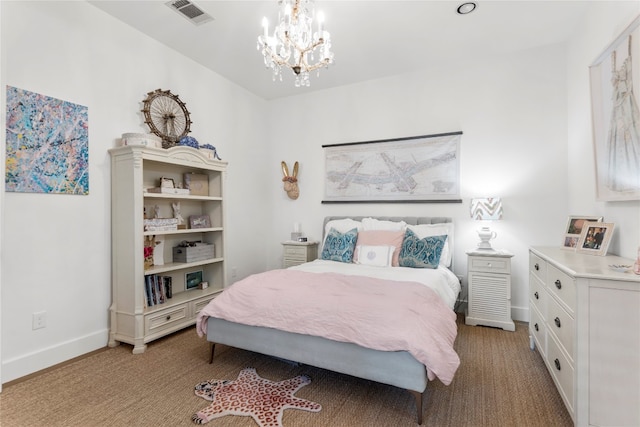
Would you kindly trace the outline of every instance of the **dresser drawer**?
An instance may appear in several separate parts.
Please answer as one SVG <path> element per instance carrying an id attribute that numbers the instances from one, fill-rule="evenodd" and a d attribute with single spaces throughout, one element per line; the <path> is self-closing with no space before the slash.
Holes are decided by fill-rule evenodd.
<path id="1" fill-rule="evenodd" d="M 547 310 L 547 304 L 548 294 L 543 285 L 537 277 L 532 273 L 530 273 L 529 284 L 530 282 L 530 300 L 533 306 L 534 306 L 538 309 L 539 313 L 546 314 Z"/>
<path id="2" fill-rule="evenodd" d="M 558 338 L 559 342 L 564 348 L 567 353 L 573 358 L 574 342 L 574 318 L 565 311 L 554 298 L 549 298 L 546 316 L 547 330 L 552 332 Z"/>
<path id="3" fill-rule="evenodd" d="M 536 342 L 538 350 L 543 357 L 545 357 L 547 352 L 546 335 L 546 325 L 539 311 L 533 306 L 530 313 L 530 322 L 529 324 L 530 334 L 535 337 Z"/>
<path id="4" fill-rule="evenodd" d="M 547 263 L 543 259 L 531 252 L 529 254 L 529 271 L 534 274 L 545 284 L 546 279 L 546 275 Z"/>
<path id="5" fill-rule="evenodd" d="M 183 323 L 187 318 L 187 305 L 182 305 L 151 314 L 145 318 L 146 324 L 145 328 L 148 333 L 158 332 L 160 330 L 172 328 L 174 326 Z"/>
<path id="6" fill-rule="evenodd" d="M 480 272 L 487 272 L 505 274 L 510 274 L 510 261 L 509 259 L 493 257 L 485 257 L 483 256 L 479 257 L 469 256 L 469 265 L 468 267 L 469 271 Z"/>
<path id="7" fill-rule="evenodd" d="M 548 265 L 547 270 L 547 278 L 546 285 L 552 294 L 554 294 L 571 314 L 575 313 L 576 293 L 576 288 L 574 279 L 569 276 L 552 265 Z"/>
<path id="8" fill-rule="evenodd" d="M 551 374 L 554 378 L 558 389 L 570 413 L 573 413 L 574 409 L 573 398 L 574 400 L 574 368 L 560 348 L 553 335 L 549 333 L 547 345 L 547 361 Z"/>

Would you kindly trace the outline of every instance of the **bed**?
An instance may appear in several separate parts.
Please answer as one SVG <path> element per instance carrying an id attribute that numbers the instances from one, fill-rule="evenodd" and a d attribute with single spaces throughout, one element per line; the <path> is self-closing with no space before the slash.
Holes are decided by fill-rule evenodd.
<path id="1" fill-rule="evenodd" d="M 422 424 L 422 403 L 428 381 L 437 377 L 446 385 L 451 381 L 460 361 L 452 348 L 456 333 L 454 306 L 460 289 L 459 281 L 451 271 L 453 248 L 453 225 L 448 217 L 327 217 L 324 221 L 322 246 L 319 255 L 320 259 L 284 270 L 274 270 L 245 278 L 228 288 L 198 314 L 197 331 L 212 343 L 210 364 L 213 360 L 216 343 L 260 353 L 406 389 L 413 394 L 416 402 L 418 424 Z M 352 298 L 347 309 L 338 310 L 340 314 L 363 311 L 364 323 L 375 324 L 367 314 L 382 311 L 390 315 L 375 330 L 390 330 L 392 343 L 379 344 L 376 339 L 362 339 L 363 332 L 358 332 L 352 337 L 344 336 L 342 330 L 354 329 L 352 324 L 342 326 L 339 333 L 326 329 L 334 327 L 329 313 L 318 312 L 318 307 L 311 308 L 315 314 L 291 314 L 298 326 L 290 327 L 284 323 L 292 305 L 310 305 L 310 301 L 323 300 L 324 296 L 312 296 L 307 293 L 318 291 L 330 294 L 347 285 L 358 292 L 379 294 L 393 285 L 393 294 L 383 295 L 384 310 L 371 309 Z M 438 242 L 440 250 L 432 268 L 415 268 L 397 265 L 409 265 L 410 258 L 399 258 L 408 235 L 423 241 Z M 279 296 L 274 304 L 285 304 L 279 307 L 264 307 L 271 324 L 257 320 L 260 301 L 265 299 L 254 286 L 273 281 L 273 286 L 266 286 L 270 292 L 285 282 L 295 281 L 290 302 Z M 400 295 L 406 287 L 411 292 L 420 292 L 411 298 L 417 303 L 425 299 L 433 308 L 421 310 L 413 321 L 420 332 L 412 331 L 409 324 L 393 329 L 399 318 L 419 310 L 406 306 L 400 317 L 395 317 L 388 301 L 403 305 Z M 351 254 L 352 262 L 335 259 L 335 241 L 340 247 L 354 227 L 359 244 Z M 253 312 L 240 315 L 234 304 L 247 305 Z M 245 293 L 231 297 L 233 288 Z M 319 332 L 313 329 L 319 324 L 324 328 Z M 304 328 L 311 325 L 312 332 Z M 247 301 L 255 296 L 257 301 Z M 418 339 L 418 343 L 406 343 Z M 432 316 L 424 321 L 423 316 Z"/>

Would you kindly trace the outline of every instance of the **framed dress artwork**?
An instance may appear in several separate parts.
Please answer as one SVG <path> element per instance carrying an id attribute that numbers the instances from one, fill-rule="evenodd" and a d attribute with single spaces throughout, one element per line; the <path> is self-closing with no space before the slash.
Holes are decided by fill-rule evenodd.
<path id="1" fill-rule="evenodd" d="M 596 175 L 596 196 L 599 201 L 613 201 L 640 200 L 640 47 L 640 15 L 603 51 L 590 67 L 591 103 Z"/>

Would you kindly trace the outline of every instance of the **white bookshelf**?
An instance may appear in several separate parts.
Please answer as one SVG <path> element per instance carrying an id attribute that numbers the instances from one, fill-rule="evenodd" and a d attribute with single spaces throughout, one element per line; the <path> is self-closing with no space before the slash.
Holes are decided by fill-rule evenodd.
<path id="1" fill-rule="evenodd" d="M 111 149 L 112 239 L 112 302 L 110 309 L 111 320 L 109 346 L 115 346 L 122 342 L 133 345 L 133 354 L 144 352 L 148 342 L 194 324 L 199 311 L 225 287 L 226 270 L 224 255 L 224 234 L 223 195 L 227 162 L 212 160 L 192 147 L 174 147 L 167 149 L 151 148 L 140 146 L 126 146 Z M 150 218 L 158 206 L 160 217 L 167 218 L 173 217 L 172 203 L 180 202 L 180 211 L 188 227 L 190 215 L 209 215 L 211 222 L 211 227 L 194 229 L 189 228 L 167 231 L 144 231 L 144 219 L 145 209 Z M 177 184 L 182 183 L 185 172 L 208 175 L 208 195 L 149 193 L 146 189 L 159 186 L 160 178 L 170 178 Z M 173 262 L 172 248 L 183 241 L 210 243 L 214 245 L 214 258 L 190 262 Z M 161 304 L 149 305 L 145 291 L 145 278 L 149 275 L 171 276 L 173 296 Z M 144 239 L 149 236 L 155 236 L 157 240 L 164 240 L 163 265 L 144 266 Z M 186 289 L 185 274 L 202 270 L 203 280 L 210 285 L 205 289 Z"/>

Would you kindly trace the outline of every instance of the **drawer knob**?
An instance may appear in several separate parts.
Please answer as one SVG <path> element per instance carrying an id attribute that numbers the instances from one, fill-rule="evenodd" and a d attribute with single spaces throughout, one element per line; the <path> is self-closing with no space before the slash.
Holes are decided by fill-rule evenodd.
<path id="1" fill-rule="evenodd" d="M 167 321 L 171 320 L 171 315 L 167 315 L 166 318 Z"/>
<path id="2" fill-rule="evenodd" d="M 534 269 L 537 271 L 539 271 L 540 268 L 538 263 L 537 262 L 534 266 Z"/>
<path id="3" fill-rule="evenodd" d="M 535 330 L 538 331 L 539 331 L 539 328 L 538 323 L 535 323 L 534 326 Z"/>
<path id="4" fill-rule="evenodd" d="M 554 320 L 555 323 L 558 328 L 562 327 L 561 326 L 561 322 L 559 318 L 557 316 Z"/>
<path id="5" fill-rule="evenodd" d="M 539 299 L 539 295 L 537 291 L 534 293 L 534 295 L 536 299 Z"/>
<path id="6" fill-rule="evenodd" d="M 555 366 L 558 371 L 562 370 L 561 369 L 561 366 L 560 361 L 556 358 L 554 361 Z"/>
<path id="7" fill-rule="evenodd" d="M 489 262 L 488 264 L 487 262 L 487 267 L 492 268 L 492 264 Z"/>
<path id="8" fill-rule="evenodd" d="M 561 281 L 558 279 L 554 282 L 557 289 L 561 289 L 562 287 Z"/>

